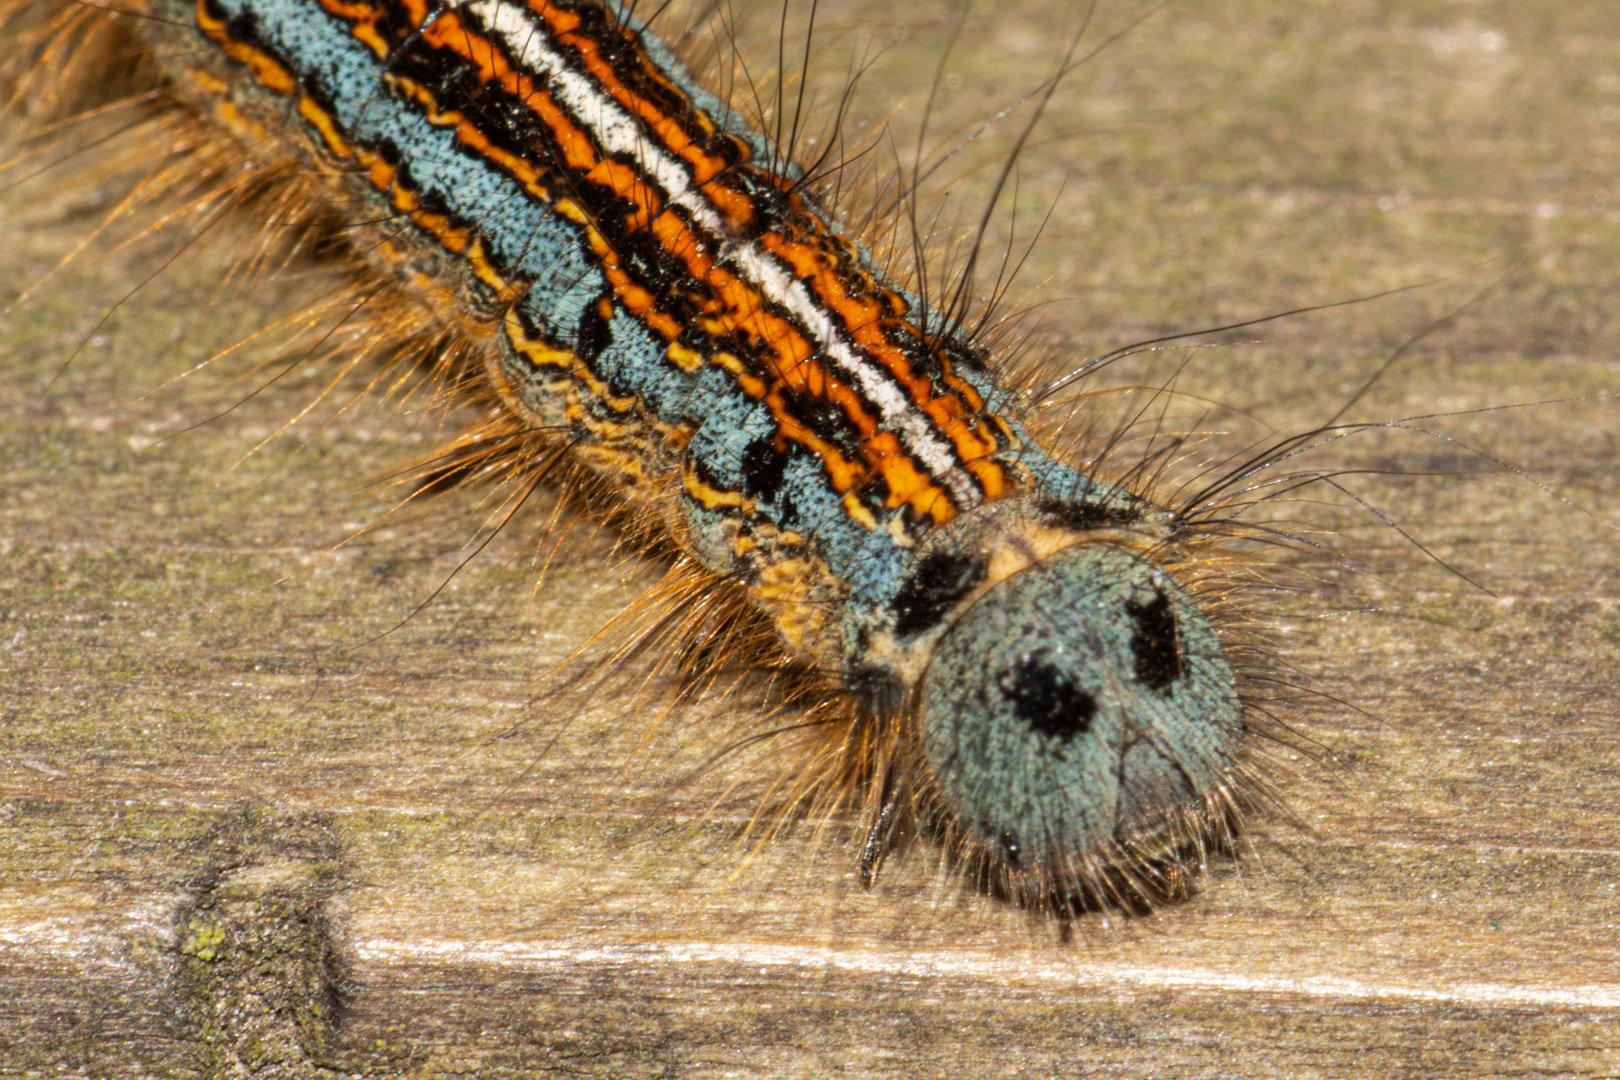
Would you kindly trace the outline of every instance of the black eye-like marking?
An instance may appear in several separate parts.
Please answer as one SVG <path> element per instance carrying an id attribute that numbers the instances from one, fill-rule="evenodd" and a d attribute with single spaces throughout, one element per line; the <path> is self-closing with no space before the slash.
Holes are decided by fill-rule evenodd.
<path id="1" fill-rule="evenodd" d="M 984 579 L 988 568 L 985 560 L 980 557 L 938 552 L 924 557 L 916 570 L 904 583 L 891 604 L 896 617 L 895 632 L 902 637 L 915 635 L 935 627 L 952 606 Z"/>
<path id="2" fill-rule="evenodd" d="M 1158 693 L 1165 694 L 1182 674 L 1182 663 L 1177 637 L 1176 618 L 1169 599 L 1163 592 L 1156 590 L 1155 599 L 1146 605 L 1129 600 L 1124 607 L 1136 624 L 1130 644 L 1135 660 L 1135 672 L 1137 680 Z"/>
<path id="3" fill-rule="evenodd" d="M 998 687 L 1012 703 L 1016 714 L 1036 733 L 1068 741 L 1089 731 L 1097 709 L 1097 702 L 1090 693 L 1073 684 L 1065 672 L 1045 660 L 1045 651 L 1023 657 L 1015 666 L 1001 674 Z"/>

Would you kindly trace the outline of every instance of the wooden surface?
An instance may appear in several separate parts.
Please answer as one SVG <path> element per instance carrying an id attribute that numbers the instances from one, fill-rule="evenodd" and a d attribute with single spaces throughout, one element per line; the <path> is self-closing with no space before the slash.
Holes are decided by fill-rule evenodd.
<path id="1" fill-rule="evenodd" d="M 1187 360 L 1177 389 L 1212 400 L 1207 453 L 1325 420 L 1400 343 L 1475 298 L 1459 318 L 1414 346 L 1351 416 L 1370 420 L 1556 400 L 1423 423 L 1451 440 L 1396 428 L 1323 449 L 1320 459 L 1386 470 L 1491 472 L 1463 442 L 1534 477 L 1349 478 L 1346 483 L 1485 589 L 1442 572 L 1376 519 L 1338 500 L 1345 549 L 1385 566 L 1390 583 L 1330 573 L 1307 595 L 1277 598 L 1286 659 L 1354 706 L 1299 721 L 1328 749 L 1283 785 L 1301 824 L 1260 823 L 1244 859 L 1213 865 L 1200 896 L 1148 919 L 1089 918 L 1069 941 L 990 901 L 941 888 L 923 852 L 862 893 L 843 843 L 787 836 L 749 855 L 734 839 L 748 792 L 708 812 L 725 780 L 693 769 L 749 701 L 700 701 L 637 749 L 648 724 L 614 694 L 587 701 L 572 720 L 521 708 L 529 680 L 565 656 L 647 579 L 588 541 L 573 545 L 536 592 L 531 529 L 501 538 L 422 613 L 384 638 L 456 565 L 468 518 L 450 506 L 331 554 L 328 545 L 371 511 L 349 505 L 357 486 L 420 447 L 407 419 L 365 409 L 245 457 L 309 397 L 317 376 L 299 374 L 197 432 L 155 441 L 240 399 L 241 379 L 208 377 L 152 392 L 319 278 L 204 305 L 225 256 L 186 258 L 108 322 L 60 380 L 46 383 L 110 305 L 151 269 L 138 251 L 107 262 L 8 318 L 0 345 L 0 1076 L 215 1076 L 1612 1076 L 1620 1072 L 1620 720 L 1617 716 L 1617 495 L 1620 212 L 1620 26 L 1607 2 L 1185 3 L 1163 10 L 1074 75 L 1019 173 L 1025 207 L 1059 206 L 1028 269 L 1061 361 L 1134 340 L 1444 278 L 1426 289 L 1227 336 L 1231 348 L 1150 355 L 1118 378 L 1158 378 Z M 947 69 L 945 124 L 993 110 L 1045 72 L 1071 23 L 1054 0 L 1002 4 L 974 20 Z M 848 4 L 829 21 L 881 47 L 858 116 L 912 124 L 947 29 L 935 8 Z M 33 185 L 7 192 L 0 274 L 7 296 L 41 274 L 93 220 L 95 196 Z M 1106 4 L 1107 29 L 1133 13 Z"/>

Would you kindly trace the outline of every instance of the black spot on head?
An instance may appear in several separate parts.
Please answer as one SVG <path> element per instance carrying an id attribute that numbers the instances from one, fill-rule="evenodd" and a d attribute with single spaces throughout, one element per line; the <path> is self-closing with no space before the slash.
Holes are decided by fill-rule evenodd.
<path id="1" fill-rule="evenodd" d="M 774 501 L 782 485 L 789 458 L 787 453 L 776 449 L 774 437 L 762 436 L 751 441 L 743 451 L 740 469 L 742 493 L 748 496 Z"/>
<path id="2" fill-rule="evenodd" d="M 987 571 L 987 565 L 983 557 L 937 552 L 925 556 L 912 574 L 903 584 L 891 605 L 896 617 L 895 632 L 903 637 L 915 635 L 935 627 L 952 606 L 983 580 Z"/>
<path id="3" fill-rule="evenodd" d="M 1040 501 L 1037 509 L 1049 525 L 1074 531 L 1082 531 L 1126 525 L 1136 522 L 1141 517 L 1139 508 L 1132 506 L 1119 506 L 1102 503 L 1049 498 Z"/>
<path id="4" fill-rule="evenodd" d="M 1067 673 L 1046 661 L 1044 649 L 1024 657 L 1011 668 L 1003 672 L 998 680 L 1001 691 L 1013 704 L 1016 713 L 1035 732 L 1067 741 L 1088 732 L 1098 704 L 1092 695 L 1072 682 Z"/>
<path id="5" fill-rule="evenodd" d="M 1165 694 L 1181 676 L 1182 665 L 1178 642 L 1175 614 L 1168 596 L 1156 590 L 1155 599 L 1147 604 L 1127 601 L 1126 610 L 1136 624 L 1130 644 L 1135 658 L 1135 672 L 1137 680 L 1160 694 Z"/>

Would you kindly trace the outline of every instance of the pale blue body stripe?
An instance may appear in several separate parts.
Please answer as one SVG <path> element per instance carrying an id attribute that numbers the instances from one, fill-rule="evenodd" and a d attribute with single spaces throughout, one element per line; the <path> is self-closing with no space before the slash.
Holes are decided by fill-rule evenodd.
<path id="1" fill-rule="evenodd" d="M 304 0 L 220 0 L 220 7 L 233 16 L 247 12 L 256 19 L 256 30 L 331 107 L 348 137 L 365 145 L 392 144 L 412 187 L 438 197 L 449 211 L 478 228 L 492 254 L 535 281 L 519 308 L 554 341 L 572 346 L 584 308 L 609 290 L 579 228 L 530 196 L 514 180 L 456 146 L 453 133 L 400 106 L 381 83 L 382 65 L 341 23 Z M 727 374 L 715 368 L 691 376 L 665 361 L 662 346 L 640 322 L 618 310 L 610 326 L 612 341 L 592 365 L 601 375 L 642 398 L 650 410 L 666 423 L 688 418 L 702 421 L 691 450 L 713 475 L 738 478 L 743 451 L 754 437 L 777 430 L 768 409 L 743 395 Z M 780 527 L 811 536 L 834 574 L 848 578 L 862 564 L 882 563 L 878 577 L 899 582 L 905 554 L 886 532 L 871 534 L 848 518 L 817 462 L 795 452 L 786 472 L 779 503 L 760 503 L 761 516 Z M 682 86 L 763 154 L 764 144 L 716 100 L 682 77 Z M 730 543 L 722 549 L 700 552 L 713 567 L 729 563 Z M 660 44 L 659 59 L 673 72 L 680 69 Z M 782 504 L 790 503 L 797 513 L 783 516 Z"/>
<path id="2" fill-rule="evenodd" d="M 585 305 L 608 290 L 605 279 L 584 245 L 582 230 L 530 196 L 510 178 L 456 146 L 452 130 L 432 125 L 391 97 L 381 80 L 382 67 L 372 52 L 351 36 L 345 25 L 305 0 L 218 0 L 229 14 L 251 13 L 263 38 L 274 45 L 312 90 L 326 98 L 348 137 L 364 145 L 392 144 L 413 188 L 437 197 L 450 212 L 476 226 L 494 256 L 536 283 L 524 303 L 524 310 L 564 341 L 572 341 Z"/>
<path id="3" fill-rule="evenodd" d="M 254 17 L 257 31 L 315 92 L 327 100 L 348 137 L 367 146 L 392 145 L 409 186 L 439 199 L 447 210 L 478 230 L 492 256 L 534 283 L 517 305 L 554 343 L 573 348 L 585 308 L 610 290 L 580 227 L 559 215 L 495 167 L 457 145 L 452 130 L 435 126 L 393 97 L 382 82 L 383 67 L 372 52 L 350 35 L 348 27 L 307 0 L 218 0 L 224 12 Z M 617 308 L 609 327 L 611 341 L 591 366 L 618 389 L 636 394 L 664 424 L 694 419 L 701 424 L 687 451 L 719 482 L 737 489 L 742 483 L 741 464 L 748 444 L 777 430 L 768 408 L 743 394 L 729 375 L 715 367 L 690 375 L 666 361 L 662 343 L 640 322 Z M 852 620 L 893 600 L 910 569 L 911 557 L 884 527 L 869 531 L 852 520 L 813 456 L 794 446 L 776 500 L 756 500 L 760 518 L 807 537 L 830 571 L 851 588 Z M 1085 496 L 1119 502 L 1120 494 L 1051 459 L 1015 424 L 1022 445 L 997 457 L 1030 471 L 1042 492 L 1069 499 Z M 663 43 L 650 34 L 642 38 L 650 54 L 693 100 L 764 159 L 770 148 L 732 109 L 695 84 Z M 700 557 L 715 569 L 729 568 L 730 543 L 724 517 L 687 501 L 686 513 Z M 984 373 L 964 371 L 962 375 L 1002 414 L 1015 411 L 1008 393 Z"/>

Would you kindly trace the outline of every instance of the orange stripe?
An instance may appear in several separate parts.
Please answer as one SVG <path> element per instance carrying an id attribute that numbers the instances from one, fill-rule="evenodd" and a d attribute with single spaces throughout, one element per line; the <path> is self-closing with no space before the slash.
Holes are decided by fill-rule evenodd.
<path id="1" fill-rule="evenodd" d="M 885 305 L 877 299 L 852 295 L 846 290 L 840 274 L 843 268 L 837 258 L 821 247 L 787 241 L 774 232 L 762 235 L 761 242 L 795 269 L 797 276 L 811 285 L 824 304 L 838 315 L 846 330 L 866 354 L 883 363 L 919 407 L 926 411 L 940 431 L 950 436 L 962 460 L 971 461 L 995 452 L 999 448 L 993 440 L 988 441 L 965 422 L 968 410 L 961 398 L 954 393 L 936 394 L 934 381 L 916 373 L 906 353 L 884 331 L 890 318 Z"/>
<path id="2" fill-rule="evenodd" d="M 444 248 L 465 258 L 478 277 L 508 299 L 512 298 L 510 286 L 488 260 L 470 229 L 452 225 L 448 216 L 421 211 L 415 192 L 397 184 L 397 171 L 376 154 L 348 143 L 335 119 L 309 96 L 299 93 L 296 109 L 334 155 L 366 166 L 372 186 L 389 197 L 395 207 L 408 214 L 417 225 L 434 236 Z M 229 36 L 227 24 L 209 16 L 204 0 L 198 0 L 198 27 L 216 42 L 227 55 L 249 67 L 257 81 L 271 91 L 289 95 L 299 92 L 297 82 L 282 64 L 252 46 Z"/>
<path id="3" fill-rule="evenodd" d="M 351 23 L 351 33 L 374 52 L 379 59 L 386 59 L 390 51 L 388 43 L 376 27 L 385 14 L 373 5 L 359 0 L 352 2 L 341 0 L 317 0 L 318 4 L 328 12 Z"/>
<path id="4" fill-rule="evenodd" d="M 297 91 L 297 82 L 289 71 L 272 57 L 248 44 L 229 36 L 227 24 L 210 16 L 207 10 L 206 0 L 197 0 L 197 22 L 200 30 L 216 42 L 229 57 L 247 66 L 261 85 L 275 93 L 290 95 Z"/>
<path id="5" fill-rule="evenodd" d="M 665 148 L 681 157 L 691 165 L 695 182 L 709 199 L 734 225 L 743 226 L 753 221 L 756 212 L 752 201 L 742 194 L 711 180 L 728 168 L 725 159 L 712 156 L 693 143 L 682 126 L 653 103 L 624 85 L 611 63 L 602 56 L 600 42 L 583 33 L 574 33 L 581 21 L 577 15 L 559 9 L 545 0 L 530 0 L 530 9 L 550 24 L 557 40 L 574 47 L 599 86 L 624 107 L 646 122 Z"/>
<path id="6" fill-rule="evenodd" d="M 495 82 L 532 111 L 550 128 L 563 152 L 567 166 L 582 175 L 588 172 L 597 162 L 590 140 L 556 105 L 549 92 L 537 86 L 526 75 L 511 68 L 488 39 L 475 34 L 452 13 L 447 12 L 422 34 L 422 40 L 433 46 L 460 56 L 476 67 L 481 83 Z"/>
<path id="7" fill-rule="evenodd" d="M 542 200 L 550 202 L 550 190 L 542 181 L 546 171 L 528 160 L 508 152 L 493 144 L 478 126 L 457 110 L 442 110 L 429 89 L 407 78 L 395 75 L 394 80 L 399 89 L 422 105 L 426 121 L 434 125 L 453 128 L 458 142 L 505 170 L 529 192 Z"/>
<path id="8" fill-rule="evenodd" d="M 827 374 L 814 360 L 814 348 L 792 324 L 768 312 L 757 290 L 713 263 L 681 217 L 662 210 L 655 192 L 632 167 L 598 160 L 586 133 L 573 124 L 544 89 L 536 86 L 528 76 L 511 68 L 489 41 L 476 35 L 449 12 L 424 33 L 424 41 L 457 54 L 477 66 L 482 82 L 495 82 L 527 106 L 545 123 L 562 146 L 570 168 L 626 199 L 652 218 L 652 232 L 669 254 L 685 263 L 688 275 L 708 283 L 727 308 L 721 317 L 706 320 L 705 331 L 714 338 L 740 329 L 778 354 L 771 370 L 788 388 L 838 403 L 863 437 L 862 454 L 888 481 L 906 493 L 894 506 L 909 499 L 919 473 L 909 460 L 902 463 L 885 444 L 871 444 L 879 429 L 859 394 Z M 631 313 L 648 322 L 669 341 L 679 336 L 679 324 L 655 311 L 656 296 L 632 282 L 605 238 L 598 231 L 592 242 L 618 298 Z M 855 479 L 848 462 L 825 440 L 816 437 L 787 411 L 785 397 L 778 391 L 764 396 L 785 436 L 818 452 L 826 463 L 838 491 L 850 490 L 843 478 Z"/>
<path id="9" fill-rule="evenodd" d="M 978 410 L 982 402 L 965 403 L 957 393 L 936 394 L 932 380 L 916 374 L 906 354 L 883 332 L 886 313 L 883 302 L 852 296 L 845 290 L 839 272 L 847 272 L 848 254 L 806 244 L 789 244 L 769 232 L 761 240 L 794 267 L 799 278 L 809 282 L 826 305 L 835 312 L 861 349 L 885 365 L 954 445 L 960 457 L 971 465 L 1000 449 L 997 440 L 966 422 L 968 412 Z M 707 182 L 725 168 L 725 161 L 706 154 L 692 143 L 683 128 L 645 98 L 624 85 L 614 67 L 602 56 L 599 41 L 577 31 L 582 20 L 575 13 L 563 11 L 544 0 L 530 0 L 530 8 L 550 25 L 557 39 L 575 47 L 595 81 L 623 106 L 645 121 L 666 148 L 688 161 L 704 193 L 734 224 L 743 225 L 755 217 L 752 201 L 720 184 Z M 867 456 L 879 469 L 891 488 L 890 507 L 899 506 L 931 485 L 908 458 L 896 457 L 888 446 L 869 445 Z M 972 472 L 999 493 L 1002 486 L 1000 468 L 986 461 Z M 875 427 L 861 409 L 862 417 L 851 416 L 870 441 Z M 682 258 L 689 249 L 683 244 L 680 252 L 662 235 L 666 249 Z M 824 243 L 836 235 L 817 229 Z M 804 215 L 820 227 L 821 221 L 813 215 Z"/>
<path id="10" fill-rule="evenodd" d="M 947 497 L 905 452 L 895 434 L 881 431 L 861 396 L 817 364 L 812 346 L 791 323 L 770 313 L 756 289 L 712 262 L 702 244 L 678 216 L 664 211 L 656 190 L 634 167 L 597 157 L 588 135 L 527 75 L 510 67 L 489 40 L 471 32 L 453 12 L 446 12 L 422 34 L 426 44 L 460 56 L 474 66 L 482 82 L 497 84 L 541 119 L 561 147 L 567 167 L 638 208 L 623 224 L 630 230 L 649 227 L 667 253 L 684 264 L 689 275 L 708 284 L 723 307 L 703 320 L 705 332 L 716 337 L 739 330 L 777 354 L 771 369 L 780 382 L 768 387 L 742 370 L 733 371 L 746 392 L 769 406 L 783 438 L 805 446 L 821 457 L 836 490 L 849 493 L 864 485 L 867 469 L 853 463 L 788 411 L 785 389 L 831 401 L 843 410 L 862 437 L 861 457 L 886 483 L 890 508 L 906 504 L 942 523 L 955 513 Z M 934 383 L 914 372 L 907 357 L 884 330 L 894 300 L 850 295 L 839 273 L 849 274 L 848 254 L 837 249 L 839 240 L 813 213 L 801 217 L 820 245 L 789 241 L 769 233 L 762 240 L 807 282 L 865 352 L 886 366 L 956 449 L 988 491 L 1001 488 L 999 467 L 978 460 L 998 449 L 993 436 L 966 423 L 971 408 L 955 393 L 936 395 Z M 736 225 L 747 224 L 757 215 L 752 201 L 716 180 L 728 164 L 695 144 L 678 122 L 623 84 L 594 38 L 577 32 L 580 17 L 538 0 L 529 5 L 550 24 L 558 39 L 575 48 L 601 89 L 646 122 L 667 149 L 689 163 L 706 196 Z M 413 193 L 397 185 L 395 171 L 375 155 L 349 147 L 330 118 L 305 97 L 299 109 L 335 151 L 369 167 L 371 182 L 448 249 L 469 259 L 479 277 L 505 294 L 511 288 L 490 266 L 469 230 L 421 210 Z M 425 109 L 430 123 L 454 128 L 458 141 L 504 169 L 535 196 L 550 200 L 542 168 L 495 145 L 459 111 L 441 109 L 429 90 L 403 78 L 396 83 Z M 683 328 L 671 317 L 656 310 L 657 298 L 632 280 L 602 232 L 590 227 L 587 233 L 617 300 L 668 342 L 679 338 Z M 382 57 L 388 45 L 376 29 L 382 11 L 363 0 L 317 0 L 324 9 L 350 22 L 354 35 Z M 215 36 L 230 55 L 250 65 L 265 86 L 291 94 L 297 87 L 286 70 L 259 51 L 223 37 L 223 24 Z M 405 0 L 416 26 L 426 17 L 422 0 Z"/>

